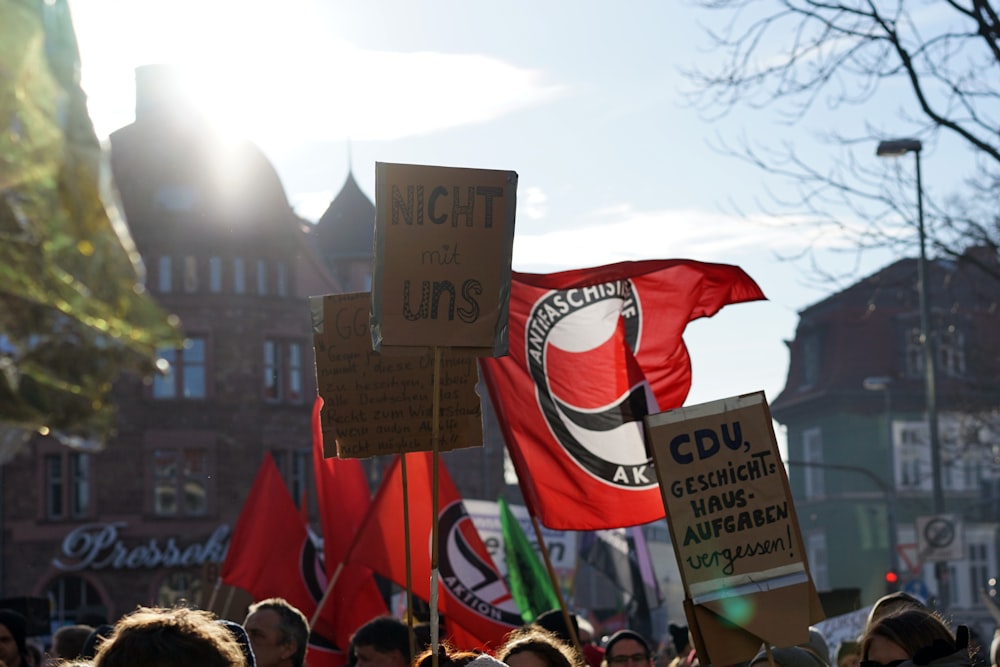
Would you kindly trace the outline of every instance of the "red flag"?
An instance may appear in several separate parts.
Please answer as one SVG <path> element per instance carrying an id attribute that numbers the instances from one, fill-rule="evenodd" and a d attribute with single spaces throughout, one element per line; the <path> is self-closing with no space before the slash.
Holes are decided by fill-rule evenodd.
<path id="1" fill-rule="evenodd" d="M 441 461 L 439 468 L 438 558 L 439 582 L 438 610 L 446 619 L 445 627 L 456 647 L 466 649 L 480 648 L 494 649 L 500 646 L 506 634 L 523 623 L 519 611 L 483 543 L 445 466 Z M 364 563 L 380 574 L 405 587 L 406 581 L 402 479 L 402 468 L 398 455 L 386 473 L 348 556 L 348 562 Z M 431 545 L 433 521 L 432 494 L 432 454 L 428 452 L 406 454 L 413 594 L 426 601 L 430 601 Z"/>
<path id="2" fill-rule="evenodd" d="M 313 411 L 313 458 L 316 489 L 324 541 L 324 561 L 326 571 L 331 578 L 340 566 L 368 509 L 370 502 L 370 491 L 362 465 L 358 459 L 324 458 L 320 413 L 324 400 L 317 395 Z M 356 564 L 344 564 L 320 613 L 335 630 L 334 639 L 337 646 L 347 648 L 352 634 L 362 625 L 373 618 L 389 613 L 370 568 Z"/>
<path id="3" fill-rule="evenodd" d="M 271 454 L 267 452 L 233 531 L 220 576 L 224 583 L 244 589 L 257 600 L 273 597 L 282 597 L 310 618 L 326 586 L 326 578 L 319 556 Z M 337 667 L 345 662 L 328 639 L 334 635 L 332 628 L 321 621 L 312 628 L 306 656 L 315 658 L 309 663 L 318 667 Z"/>
<path id="4" fill-rule="evenodd" d="M 664 518 L 664 508 L 642 432 L 642 416 L 681 406 L 692 384 L 690 361 L 682 336 L 688 321 L 713 315 L 725 305 L 766 298 L 754 281 L 738 267 L 685 260 L 650 260 L 549 274 L 513 273 L 509 323 L 509 357 L 480 359 L 480 366 L 529 510 L 547 527 L 555 529 L 592 530 L 636 525 Z"/>

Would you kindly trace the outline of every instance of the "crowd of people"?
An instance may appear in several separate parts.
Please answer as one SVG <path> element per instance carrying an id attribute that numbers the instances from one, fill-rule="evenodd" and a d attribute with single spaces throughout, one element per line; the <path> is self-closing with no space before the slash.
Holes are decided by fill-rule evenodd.
<path id="1" fill-rule="evenodd" d="M 218 618 L 209 612 L 185 607 L 165 608 L 140 607 L 111 625 L 60 627 L 45 653 L 27 642 L 26 617 L 12 610 L 0 609 L 0 667 L 306 667 L 309 621 L 298 609 L 279 597 L 251 604 L 243 623 Z M 438 667 L 665 667 L 710 667 L 699 658 L 686 627 L 671 625 L 670 660 L 666 663 L 645 636 L 624 628 L 601 640 L 587 621 L 557 609 L 508 634 L 503 644 L 491 651 L 461 650 L 442 640 L 435 655 L 426 626 L 409 627 L 404 621 L 386 616 L 374 619 L 355 631 L 345 657 L 348 667 L 431 667 L 436 663 Z M 997 667 L 997 654 L 1000 650 L 1000 629 L 990 646 L 976 640 L 965 626 L 951 627 L 944 618 L 907 594 L 892 594 L 880 599 L 872 608 L 863 632 L 857 639 L 831 648 L 818 628 L 809 628 L 808 640 L 799 646 L 762 646 L 756 655 L 737 667 Z"/>

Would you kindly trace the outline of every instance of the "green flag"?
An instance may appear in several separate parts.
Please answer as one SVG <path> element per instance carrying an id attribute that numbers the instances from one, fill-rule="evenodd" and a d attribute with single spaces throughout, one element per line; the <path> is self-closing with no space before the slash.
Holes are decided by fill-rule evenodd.
<path id="1" fill-rule="evenodd" d="M 525 623 L 531 623 L 540 613 L 560 607 L 560 603 L 552 582 L 544 566 L 506 502 L 501 496 L 498 500 L 505 557 L 510 590 Z"/>

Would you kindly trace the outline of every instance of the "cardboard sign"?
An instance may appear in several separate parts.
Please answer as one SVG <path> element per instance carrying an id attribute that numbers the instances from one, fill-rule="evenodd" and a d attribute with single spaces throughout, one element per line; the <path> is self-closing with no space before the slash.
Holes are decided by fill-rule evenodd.
<path id="1" fill-rule="evenodd" d="M 371 316 L 372 347 L 377 351 L 387 347 L 437 347 L 470 348 L 479 356 L 503 356 L 506 352 L 517 179 L 516 172 L 380 163 L 376 163 L 376 221 Z"/>
<path id="2" fill-rule="evenodd" d="M 324 401 L 321 419 L 325 457 L 357 458 L 433 449 L 433 422 L 434 354 L 429 349 L 373 352 L 368 328 L 370 293 L 364 292 L 311 298 L 318 392 Z M 439 412 L 439 451 L 482 446 L 481 404 L 476 389 L 478 378 L 477 360 L 470 355 L 442 349 Z"/>
<path id="3" fill-rule="evenodd" d="M 780 648 L 808 642 L 808 626 L 823 619 L 822 606 L 811 579 L 791 495 L 763 392 L 672 410 L 643 418 L 647 441 L 652 450 L 671 535 L 686 595 L 685 609 L 701 662 L 722 665 L 750 660 L 765 642 Z"/>

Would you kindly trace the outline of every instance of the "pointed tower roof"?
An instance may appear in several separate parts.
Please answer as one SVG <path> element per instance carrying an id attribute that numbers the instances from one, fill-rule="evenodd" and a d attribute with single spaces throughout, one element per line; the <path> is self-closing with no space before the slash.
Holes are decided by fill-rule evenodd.
<path id="1" fill-rule="evenodd" d="M 362 192 L 350 170 L 345 184 L 316 224 L 315 232 L 319 249 L 326 261 L 352 259 L 370 259 L 373 253 L 375 214 L 375 204 Z"/>

